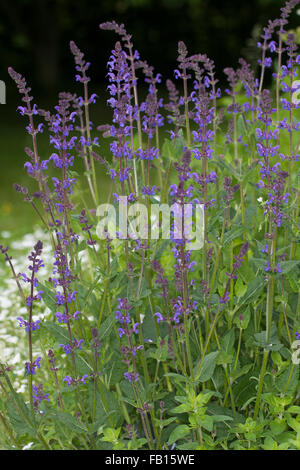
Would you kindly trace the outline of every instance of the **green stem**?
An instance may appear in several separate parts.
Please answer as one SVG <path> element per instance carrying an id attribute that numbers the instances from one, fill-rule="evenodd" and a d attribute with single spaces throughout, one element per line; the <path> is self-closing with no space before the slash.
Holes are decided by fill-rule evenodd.
<path id="1" fill-rule="evenodd" d="M 34 429 L 37 437 L 38 439 L 43 445 L 47 450 L 52 450 L 48 443 L 46 441 L 41 433 L 37 431 L 34 421 L 31 421 L 31 420 L 24 411 L 22 405 L 19 401 L 19 400 L 18 396 L 14 389 L 8 376 L 3 365 L 1 363 L 2 374 L 4 377 L 6 381 L 14 399 L 13 403 L 15 407 L 19 412 L 30 428 Z"/>
<path id="2" fill-rule="evenodd" d="M 18 450 L 22 450 L 22 448 L 16 440 L 14 436 L 12 431 L 8 425 L 3 415 L 0 412 L 0 421 L 1 421 L 4 428 L 7 433 L 12 441 L 18 449 Z"/>
<path id="3" fill-rule="evenodd" d="M 273 308 L 274 286 L 274 276 L 276 251 L 277 231 L 277 226 L 275 225 L 273 237 L 272 248 L 269 256 L 272 261 L 270 264 L 272 271 L 269 278 L 267 292 L 267 299 L 266 322 L 266 345 L 269 345 L 270 341 L 271 327 Z M 267 364 L 269 354 L 269 350 L 265 349 L 261 371 L 260 375 L 255 407 L 254 414 L 254 419 L 256 419 L 259 411 L 260 402 L 263 385 Z M 271 229 L 271 223 L 270 226 Z"/>
<path id="4" fill-rule="evenodd" d="M 205 344 L 203 350 L 199 365 L 198 366 L 195 375 L 195 381 L 197 381 L 200 375 L 201 370 L 204 358 L 207 351 L 212 334 L 213 333 L 218 320 L 220 316 L 220 309 L 217 310 L 219 311 L 217 311 L 214 319 L 212 324 Z"/>
<path id="5" fill-rule="evenodd" d="M 261 395 L 263 387 L 263 383 L 267 365 L 269 353 L 269 351 L 265 349 L 261 371 L 258 386 L 257 396 L 254 413 L 254 420 L 256 420 L 258 415 L 260 402 Z"/>

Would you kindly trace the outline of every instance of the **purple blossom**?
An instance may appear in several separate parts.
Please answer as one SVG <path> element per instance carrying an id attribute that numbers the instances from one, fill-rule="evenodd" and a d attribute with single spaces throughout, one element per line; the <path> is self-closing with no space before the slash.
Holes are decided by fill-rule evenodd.
<path id="1" fill-rule="evenodd" d="M 125 372 L 124 374 L 125 380 L 126 378 L 129 382 L 133 383 L 131 382 L 137 382 L 139 378 L 139 374 L 138 373 L 130 372 Z"/>
<path id="2" fill-rule="evenodd" d="M 28 332 L 31 330 L 31 331 L 35 331 L 39 329 L 41 321 L 40 320 L 32 321 L 31 324 L 25 320 L 21 317 L 18 317 L 17 319 L 19 323 L 18 327 L 25 327 L 25 331 Z"/>
<path id="3" fill-rule="evenodd" d="M 160 312 L 156 312 L 154 315 L 156 318 L 157 316 L 157 323 L 159 323 L 167 320 L 165 318 Z"/>
<path id="4" fill-rule="evenodd" d="M 86 71 L 87 71 L 90 65 L 90 63 L 85 61 L 84 59 L 84 55 L 77 46 L 74 41 L 70 41 L 70 48 L 75 60 L 76 65 L 76 69 L 79 73 L 80 74 L 76 74 L 76 81 L 78 81 L 82 83 L 86 83 L 90 81 L 90 78 L 86 75 Z"/>
<path id="5" fill-rule="evenodd" d="M 220 298 L 220 303 L 223 304 L 227 303 L 229 299 L 229 296 L 228 291 L 225 291 L 223 297 Z"/>
<path id="6" fill-rule="evenodd" d="M 82 347 L 82 343 L 85 341 L 82 339 L 81 338 L 78 342 L 74 337 L 74 339 L 71 344 L 60 344 L 64 352 L 64 353 L 69 354 L 74 350 L 79 348 L 80 350 Z"/>
<path id="7" fill-rule="evenodd" d="M 80 378 L 74 379 L 70 376 L 67 376 L 62 380 L 66 381 L 68 386 L 72 386 L 71 385 L 75 386 L 81 383 L 86 384 L 86 380 L 87 380 L 89 376 L 86 374 Z"/>
<path id="8" fill-rule="evenodd" d="M 35 375 L 35 372 L 36 368 L 40 368 L 40 365 L 41 357 L 38 357 L 36 360 L 31 363 L 30 362 L 26 362 L 25 365 L 25 369 L 27 373 L 27 374 L 31 375 Z"/>
<path id="9" fill-rule="evenodd" d="M 36 386 L 32 385 L 33 399 L 33 404 L 35 409 L 38 409 L 38 405 L 43 401 L 49 401 L 49 393 L 44 394 L 43 389 L 43 384 L 39 384 Z"/>
<path id="10" fill-rule="evenodd" d="M 135 335 L 137 335 L 139 331 L 139 323 L 135 322 L 132 327 L 132 321 L 130 315 L 131 305 L 129 305 L 127 298 L 118 298 L 118 307 L 116 311 L 116 318 L 121 325 L 118 329 L 118 333 L 120 338 L 124 338 L 123 344 L 121 346 L 121 354 L 123 358 L 122 360 L 128 367 L 132 367 L 136 369 L 135 357 L 138 350 L 143 349 L 143 345 L 135 345 Z M 128 377 L 131 377 L 130 373 L 128 371 Z M 139 373 L 135 372 L 137 378 Z"/>
<path id="11" fill-rule="evenodd" d="M 277 263 L 275 268 L 273 270 L 269 263 L 267 260 L 267 264 L 265 268 L 265 271 L 268 272 L 273 273 L 271 272 L 277 273 L 275 272 L 280 273 L 282 273 L 282 270 L 280 266 L 280 263 Z"/>
<path id="12" fill-rule="evenodd" d="M 240 268 L 249 248 L 249 243 L 245 242 L 242 246 L 238 255 L 234 257 L 235 263 L 233 263 L 233 268 L 231 273 L 227 273 L 225 274 L 229 277 L 228 278 L 223 296 L 219 300 L 221 304 L 225 304 L 229 301 L 230 297 L 228 292 L 230 284 L 236 277 L 235 272 Z"/>
<path id="13" fill-rule="evenodd" d="M 149 195 L 147 196 L 154 195 L 155 195 L 158 190 L 159 192 L 159 188 L 158 187 L 154 185 L 155 186 L 149 187 L 151 186 L 143 186 L 142 189 L 142 194 L 145 195 Z"/>

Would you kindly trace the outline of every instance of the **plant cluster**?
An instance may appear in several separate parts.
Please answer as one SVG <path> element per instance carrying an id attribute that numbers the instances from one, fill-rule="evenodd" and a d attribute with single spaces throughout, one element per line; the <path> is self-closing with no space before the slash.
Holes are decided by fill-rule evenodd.
<path id="1" fill-rule="evenodd" d="M 38 239 L 28 258 L 28 271 L 19 273 L 7 247 L 1 246 L 1 252 L 14 277 L 27 313 L 17 318 L 16 328 L 23 328 L 27 360 L 23 366 L 26 390 L 20 393 L 14 384 L 17 378 L 9 362 L 0 364 L 0 420 L 3 427 L 3 448 L 62 449 L 191 449 L 195 450 L 244 449 L 300 449 L 300 399 L 297 341 L 300 336 L 299 243 L 299 216 L 300 200 L 299 167 L 298 74 L 300 61 L 295 33 L 287 30 L 288 18 L 300 0 L 288 0 L 281 9 L 280 17 L 264 27 L 258 47 L 260 53 L 258 78 L 246 60 L 240 59 L 237 67 L 223 70 L 229 85 L 224 91 L 219 87 L 214 62 L 204 54 L 190 55 L 184 42 L 179 42 L 174 80 L 166 80 L 167 98 L 160 98 L 163 78 L 139 54 L 124 26 L 111 21 L 100 25 L 101 30 L 110 30 L 119 37 L 108 60 L 108 104 L 112 112 L 112 122 L 94 127 L 90 119 L 90 108 L 99 97 L 90 92 L 89 62 L 73 40 L 69 45 L 75 60 L 76 78 L 82 91 L 79 95 L 62 92 L 52 112 L 38 108 L 25 79 L 10 67 L 9 72 L 23 98 L 18 110 L 26 119 L 32 146 L 24 149 L 28 158 L 24 166 L 29 176 L 37 181 L 34 193 L 16 183 L 15 188 L 37 213 L 52 249 L 53 266 L 49 268 L 49 277 L 43 277 L 43 243 Z M 189 236 L 176 237 L 173 222 L 169 239 L 140 239 L 129 230 L 128 236 L 97 233 L 97 208 L 103 199 L 98 178 L 101 171 L 110 180 L 108 202 L 131 204 L 201 204 L 204 208 L 203 248 L 192 251 Z M 49 134 L 49 153 L 43 159 L 39 152 L 39 137 L 42 132 Z M 72 164 L 79 159 L 84 169 L 85 188 Z M 102 155 L 101 139 L 110 140 L 110 155 Z"/>

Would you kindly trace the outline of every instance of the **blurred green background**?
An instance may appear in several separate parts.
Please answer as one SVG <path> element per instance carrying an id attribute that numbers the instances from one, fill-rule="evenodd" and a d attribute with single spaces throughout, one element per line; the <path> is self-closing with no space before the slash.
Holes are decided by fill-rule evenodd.
<path id="1" fill-rule="evenodd" d="M 280 0 L 253 0 L 246 2 L 231 0 L 34 0 L 0 0 L 0 80 L 4 80 L 7 92 L 6 105 L 0 105 L 0 151 L 1 161 L 0 184 L 0 230 L 28 232 L 35 220 L 32 210 L 13 189 L 14 182 L 31 187 L 31 182 L 23 168 L 26 158 L 23 147 L 30 144 L 30 138 L 25 131 L 26 119 L 15 112 L 21 102 L 16 87 L 8 75 L 7 68 L 11 66 L 25 77 L 31 86 L 35 102 L 42 108 L 53 109 L 59 91 L 81 92 L 80 84 L 75 83 L 73 58 L 69 50 L 69 41 L 74 40 L 91 63 L 90 74 L 92 78 L 90 90 L 100 95 L 97 104 L 93 106 L 92 117 L 95 126 L 110 120 L 110 112 L 106 105 L 107 94 L 105 87 L 106 64 L 117 37 L 114 33 L 99 30 L 99 23 L 115 19 L 119 23 L 124 23 L 133 37 L 134 46 L 155 70 L 162 73 L 163 79 L 172 78 L 176 62 L 178 40 L 184 40 L 190 53 L 206 53 L 215 61 L 218 78 L 222 86 L 224 79 L 223 69 L 228 66 L 235 66 L 241 56 L 256 67 L 257 50 L 256 44 L 262 29 L 268 20 L 278 17 L 284 2 Z M 39 149 L 41 158 L 48 158 L 53 150 L 48 146 L 44 135 L 39 138 Z M 107 179 L 103 175 L 103 169 L 99 167 L 98 174 L 104 196 L 107 189 Z M 300 17 L 294 14 L 289 27 L 296 27 Z M 101 143 L 100 154 L 104 155 L 107 151 L 107 142 Z M 81 168 L 81 161 L 76 165 Z"/>

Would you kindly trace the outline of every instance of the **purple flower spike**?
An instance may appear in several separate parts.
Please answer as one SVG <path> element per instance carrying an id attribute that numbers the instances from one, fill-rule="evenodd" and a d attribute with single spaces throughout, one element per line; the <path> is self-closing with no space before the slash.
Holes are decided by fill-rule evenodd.
<path id="1" fill-rule="evenodd" d="M 157 323 L 159 323 L 163 321 L 165 321 L 165 319 L 161 313 L 160 312 L 156 312 L 154 315 L 156 318 L 157 316 Z"/>
<path id="2" fill-rule="evenodd" d="M 34 321 L 33 320 L 31 324 L 25 320 L 21 317 L 18 317 L 17 319 L 19 323 L 18 327 L 25 327 L 25 331 L 27 332 L 31 330 L 31 331 L 35 331 L 39 329 L 41 321 L 40 320 Z"/>
<path id="3" fill-rule="evenodd" d="M 229 300 L 229 295 L 227 291 L 226 290 L 223 296 L 223 297 L 220 298 L 220 303 L 223 304 L 227 303 Z"/>
<path id="4" fill-rule="evenodd" d="M 80 378 L 74 379 L 70 376 L 66 376 L 63 380 L 67 382 L 68 387 L 72 385 L 75 386 L 81 383 L 86 384 L 86 380 L 87 380 L 89 376 L 87 375 L 88 374 L 84 375 Z"/>
<path id="5" fill-rule="evenodd" d="M 32 385 L 33 399 L 33 404 L 35 409 L 37 410 L 38 408 L 38 406 L 43 400 L 48 401 L 49 401 L 49 393 L 44 394 L 43 390 L 43 386 L 42 384 L 38 384 L 37 386 Z"/>
<path id="6" fill-rule="evenodd" d="M 132 373 L 134 372 L 128 373 L 130 372 L 126 372 L 125 371 L 124 376 L 130 383 L 135 382 L 137 382 L 139 378 L 139 374 L 137 373 Z"/>
<path id="7" fill-rule="evenodd" d="M 27 362 L 25 363 L 25 367 L 27 374 L 34 375 L 35 375 L 35 372 L 36 368 L 40 368 L 40 365 L 41 357 L 38 357 L 33 363 Z"/>

